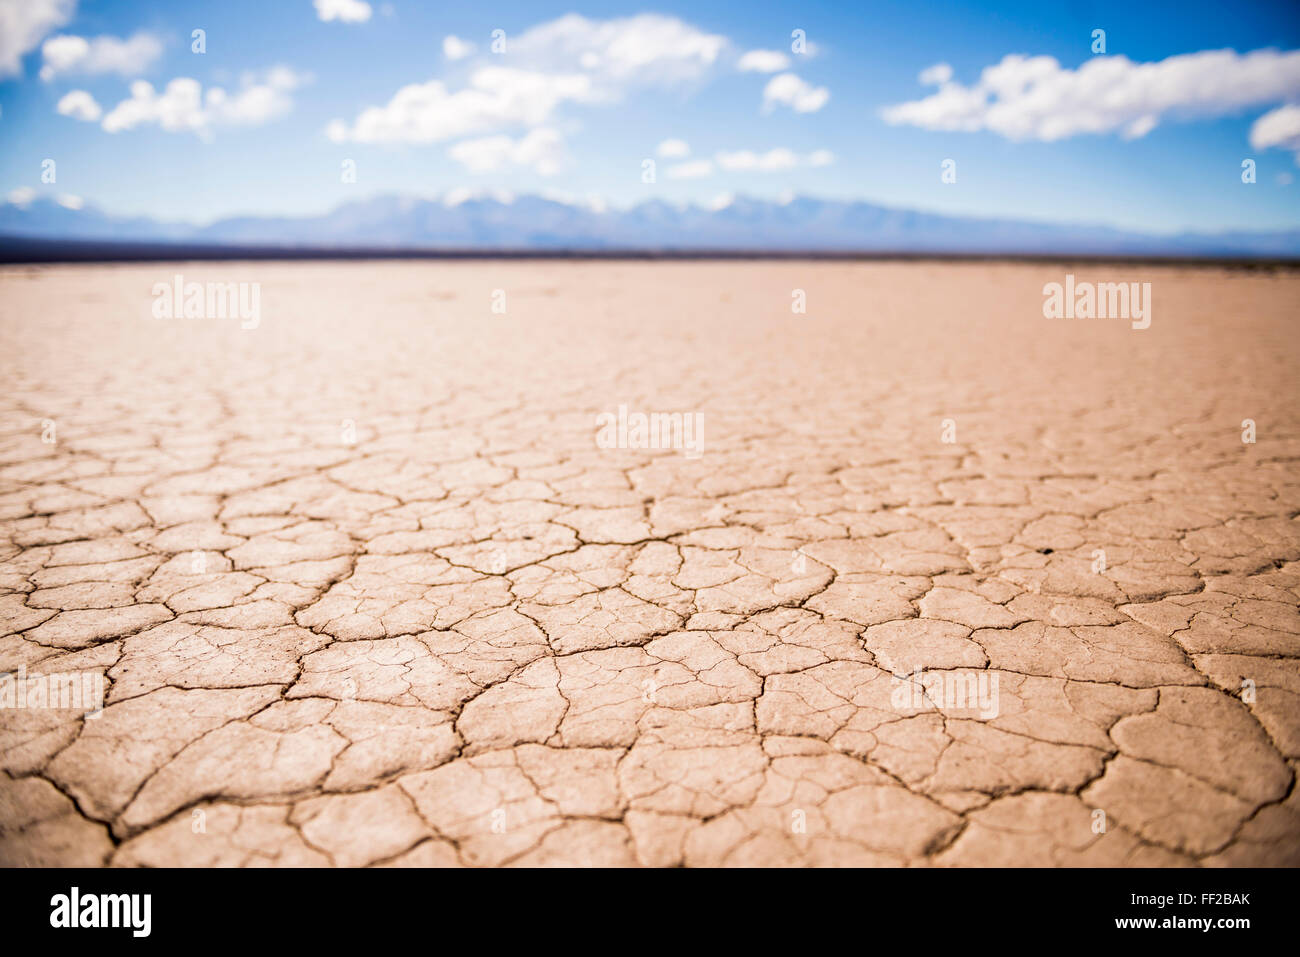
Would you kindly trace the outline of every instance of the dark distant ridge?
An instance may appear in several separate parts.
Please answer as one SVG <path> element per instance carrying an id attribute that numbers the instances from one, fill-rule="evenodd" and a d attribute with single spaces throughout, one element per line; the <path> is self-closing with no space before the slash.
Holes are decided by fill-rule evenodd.
<path id="1" fill-rule="evenodd" d="M 713 250 L 389 249 L 369 247 L 307 247 L 281 246 L 202 245 L 174 242 L 130 243 L 66 240 L 36 240 L 0 236 L 0 263 L 15 264 L 122 262 L 362 260 L 545 260 L 568 259 L 639 261 L 741 260 L 908 261 L 934 261 L 977 262 L 1006 261 L 1094 263 L 1117 262 L 1160 265 L 1212 265 L 1235 269 L 1300 270 L 1300 258 L 1179 256 L 1085 255 L 1057 253 L 1041 255 L 985 253 L 976 254 L 774 250 Z"/>

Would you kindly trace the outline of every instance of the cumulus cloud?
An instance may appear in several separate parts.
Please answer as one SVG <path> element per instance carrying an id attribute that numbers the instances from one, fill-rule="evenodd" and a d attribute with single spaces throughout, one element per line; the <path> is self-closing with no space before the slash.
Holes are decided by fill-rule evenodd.
<path id="1" fill-rule="evenodd" d="M 1256 149 L 1279 147 L 1295 152 L 1297 165 L 1300 165 L 1300 105 L 1289 104 L 1273 110 L 1258 118 L 1252 126 L 1249 136 L 1251 145 Z"/>
<path id="2" fill-rule="evenodd" d="M 452 146 L 447 153 L 473 173 L 491 172 L 510 167 L 530 168 L 540 175 L 549 176 L 558 173 L 566 160 L 563 138 L 556 130 L 549 128 L 537 128 L 517 140 L 505 135 L 501 135 L 463 141 Z"/>
<path id="3" fill-rule="evenodd" d="M 453 35 L 444 36 L 442 47 L 444 56 L 449 60 L 455 61 L 465 58 L 476 52 L 476 45 Z"/>
<path id="4" fill-rule="evenodd" d="M 701 77 L 718 58 L 727 43 L 726 37 L 707 34 L 676 18 L 652 14 L 596 22 L 571 13 L 505 39 L 510 66 L 501 66 L 499 57 L 485 56 L 471 63 L 467 85 L 455 90 L 440 78 L 400 87 L 386 104 L 366 107 L 351 122 L 334 118 L 325 131 L 333 142 L 431 143 L 479 134 L 496 133 L 551 124 L 555 111 L 564 103 L 610 103 L 634 87 L 666 87 Z M 473 46 L 451 36 L 444 39 L 444 52 L 451 60 L 473 55 Z"/>
<path id="5" fill-rule="evenodd" d="M 207 121 L 202 108 L 202 90 L 199 81 L 189 78 L 177 78 L 170 81 L 162 93 L 158 93 L 148 81 L 137 81 L 130 86 L 131 97 L 119 103 L 104 119 L 102 127 L 105 131 L 112 133 L 131 129 L 139 125 L 156 124 L 168 131 L 192 130 L 197 131 L 205 126 Z"/>
<path id="6" fill-rule="evenodd" d="M 118 73 L 125 76 L 137 74 L 147 69 L 162 54 L 162 43 L 158 38 L 148 33 L 140 32 L 125 40 L 110 36 L 100 36 L 89 40 L 81 36 L 62 34 L 47 39 L 42 46 L 43 65 L 40 71 L 40 78 L 48 82 L 59 74 L 68 73 L 94 74 L 99 73 Z"/>
<path id="7" fill-rule="evenodd" d="M 319 19 L 326 22 L 336 20 L 346 23 L 368 22 L 372 14 L 372 9 L 369 3 L 359 0 L 314 0 L 314 5 Z"/>
<path id="8" fill-rule="evenodd" d="M 326 132 L 334 142 L 353 141 L 369 143 L 431 143 L 508 127 L 537 126 L 546 123 L 560 104 L 567 101 L 589 101 L 595 98 L 590 78 L 582 74 L 552 75 L 505 67 L 482 67 L 471 75 L 468 87 L 452 92 L 438 80 L 402 87 L 386 105 L 366 108 L 351 125 L 337 119 L 331 123 Z"/>
<path id="9" fill-rule="evenodd" d="M 947 131 L 990 131 L 1010 139 L 1054 141 L 1081 134 L 1117 132 L 1132 139 L 1146 135 L 1166 116 L 1216 116 L 1271 102 L 1294 99 L 1300 92 L 1300 51 L 1261 50 L 1246 54 L 1222 50 L 1178 55 L 1156 62 L 1136 63 L 1122 56 L 1096 56 L 1074 70 L 1063 68 L 1054 57 L 1011 55 L 982 71 L 979 81 L 970 87 L 941 77 L 935 66 L 924 72 L 941 87 L 928 97 L 885 108 L 882 114 L 887 123 Z"/>
<path id="10" fill-rule="evenodd" d="M 706 177 L 713 174 L 713 165 L 712 161 L 705 159 L 676 164 L 667 168 L 665 172 L 665 176 L 672 179 L 685 179 Z"/>
<path id="11" fill-rule="evenodd" d="M 793 73 L 782 73 L 768 81 L 763 94 L 763 105 L 765 110 L 771 110 L 776 104 L 782 104 L 800 113 L 815 112 L 821 109 L 828 100 L 830 95 L 826 87 L 815 87 Z"/>
<path id="12" fill-rule="evenodd" d="M 790 63 L 789 57 L 781 51 L 763 50 L 747 51 L 737 62 L 737 69 L 744 72 L 774 73 L 786 69 Z"/>
<path id="13" fill-rule="evenodd" d="M 31 187 L 20 187 L 10 191 L 7 195 L 7 200 L 12 204 L 22 207 L 29 205 L 34 199 L 36 195 L 36 190 Z"/>
<path id="14" fill-rule="evenodd" d="M 74 194 L 60 194 L 56 199 L 57 203 L 65 208 L 72 210 L 80 210 L 84 205 L 84 199 Z"/>
<path id="15" fill-rule="evenodd" d="M 88 122 L 96 122 L 102 114 L 102 109 L 89 92 L 82 90 L 73 90 L 64 95 L 57 104 L 56 109 L 60 115 L 69 116 L 75 119 Z"/>
<path id="16" fill-rule="evenodd" d="M 722 35 L 708 34 L 677 18 L 648 13 L 603 21 L 590 20 L 577 14 L 570 14 L 531 28 L 516 38 L 507 39 L 507 49 L 513 61 L 541 71 L 582 69 L 590 74 L 596 82 L 608 85 L 668 85 L 698 79 L 715 63 L 728 43 Z"/>
<path id="17" fill-rule="evenodd" d="M 662 140 L 656 149 L 656 153 L 660 158 L 673 159 L 684 158 L 690 154 L 690 147 L 684 140 L 673 138 Z"/>
<path id="18" fill-rule="evenodd" d="M 0 0 L 0 76 L 19 75 L 22 71 L 22 57 L 37 46 L 51 31 L 67 22 L 75 9 L 75 0 Z"/>
<path id="19" fill-rule="evenodd" d="M 232 93 L 220 87 L 210 87 L 205 94 L 198 80 L 184 77 L 172 79 L 161 93 L 145 80 L 131 83 L 131 97 L 121 102 L 103 118 L 101 126 L 107 132 L 114 133 L 144 125 L 156 125 L 169 132 L 191 131 L 206 137 L 217 126 L 259 125 L 287 113 L 292 107 L 291 92 L 301 86 L 308 78 L 285 67 L 276 67 L 263 75 L 247 74 L 243 77 L 240 88 Z"/>

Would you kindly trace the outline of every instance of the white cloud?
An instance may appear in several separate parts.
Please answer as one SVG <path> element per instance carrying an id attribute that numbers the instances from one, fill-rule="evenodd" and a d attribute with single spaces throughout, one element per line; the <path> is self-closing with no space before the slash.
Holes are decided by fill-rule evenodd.
<path id="1" fill-rule="evenodd" d="M 590 78 L 581 74 L 551 75 L 504 67 L 483 67 L 472 73 L 468 87 L 453 93 L 439 80 L 402 87 L 385 106 L 366 108 L 350 126 L 339 119 L 331 123 L 326 132 L 333 141 L 430 143 L 512 126 L 538 126 L 547 122 L 559 104 L 566 101 L 588 101 L 594 98 Z"/>
<path id="2" fill-rule="evenodd" d="M 61 194 L 56 199 L 57 203 L 65 208 L 72 210 L 80 210 L 84 205 L 84 198 L 72 194 Z"/>
<path id="3" fill-rule="evenodd" d="M 370 4 L 361 0 L 314 0 L 314 5 L 319 19 L 326 22 L 336 20 L 346 23 L 366 22 L 371 18 L 372 10 Z"/>
<path id="4" fill-rule="evenodd" d="M 763 153 L 758 153 L 748 150 L 729 152 L 722 151 L 717 153 L 714 158 L 720 168 L 729 172 L 775 172 L 794 168 L 805 165 L 815 167 L 824 166 L 834 162 L 834 154 L 826 150 L 818 150 L 803 158 L 788 148 L 775 148 Z"/>
<path id="5" fill-rule="evenodd" d="M 819 111 L 829 99 L 829 90 L 824 87 L 814 87 L 793 73 L 783 73 L 770 79 L 763 92 L 763 105 L 766 110 L 772 109 L 775 104 L 783 104 L 800 113 Z"/>
<path id="6" fill-rule="evenodd" d="M 156 36 L 142 32 L 124 40 L 111 36 L 100 36 L 90 40 L 80 36 L 64 34 L 48 38 L 42 46 L 43 65 L 40 71 L 40 78 L 48 82 L 61 73 L 79 73 L 90 74 L 114 72 L 126 76 L 139 74 L 148 68 L 162 53 L 162 43 Z"/>
<path id="7" fill-rule="evenodd" d="M 67 22 L 75 8 L 75 0 L 0 0 L 0 76 L 17 75 L 22 73 L 22 57 L 37 46 L 49 32 Z"/>
<path id="8" fill-rule="evenodd" d="M 677 159 L 687 157 L 690 153 L 690 147 L 684 140 L 673 138 L 662 140 L 656 149 L 656 156 L 667 159 Z"/>
<path id="9" fill-rule="evenodd" d="M 94 122 L 98 120 L 102 114 L 102 109 L 89 92 L 82 90 L 73 90 L 64 95 L 59 101 L 56 107 L 58 113 L 81 121 Z"/>
<path id="10" fill-rule="evenodd" d="M 206 95 L 206 110 L 212 123 L 220 125 L 259 125 L 286 114 L 292 109 L 293 101 L 289 94 L 309 81 L 310 77 L 282 66 L 270 69 L 264 76 L 244 74 L 239 91 L 229 93 L 221 88 L 210 88 Z"/>
<path id="11" fill-rule="evenodd" d="M 491 172 L 510 166 L 531 168 L 540 175 L 549 176 L 558 173 L 566 160 L 563 138 L 556 130 L 548 128 L 537 128 L 517 140 L 501 135 L 459 142 L 449 149 L 449 155 L 473 173 Z"/>
<path id="12" fill-rule="evenodd" d="M 444 56 L 448 59 L 453 61 L 462 59 L 471 55 L 477 51 L 475 44 L 461 39 L 454 35 L 444 36 L 442 47 Z"/>
<path id="13" fill-rule="evenodd" d="M 177 78 L 170 81 L 162 94 L 158 94 L 150 83 L 142 80 L 131 83 L 131 97 L 119 103 L 103 120 L 102 129 L 111 133 L 130 129 L 143 124 L 157 124 L 167 131 L 193 130 L 197 131 L 207 124 L 203 113 L 201 84 L 192 78 Z"/>
<path id="14" fill-rule="evenodd" d="M 674 17 L 648 13 L 630 17 L 601 21 L 589 20 L 577 14 L 570 14 L 529 29 L 518 37 L 507 39 L 507 50 L 513 61 L 538 70 L 571 70 L 579 66 L 603 84 L 612 85 L 638 84 L 667 85 L 697 79 L 714 64 L 727 45 L 726 37 L 706 33 Z"/>
<path id="15" fill-rule="evenodd" d="M 10 203 L 21 207 L 25 207 L 32 202 L 36 195 L 36 190 L 31 187 L 20 187 L 10 191 L 7 195 L 7 199 Z"/>
<path id="16" fill-rule="evenodd" d="M 191 131 L 207 137 L 216 126 L 258 125 L 287 113 L 292 107 L 291 92 L 307 81 L 307 77 L 284 67 L 275 67 L 263 75 L 245 74 L 237 91 L 231 93 L 220 87 L 210 87 L 205 95 L 198 80 L 184 77 L 173 79 L 160 94 L 146 80 L 131 83 L 131 97 L 121 102 L 105 116 L 101 125 L 105 131 L 113 133 L 143 125 L 157 125 L 168 132 Z"/>
<path id="17" fill-rule="evenodd" d="M 886 108 L 882 114 L 887 123 L 948 131 L 987 130 L 1013 140 L 1033 139 L 1053 141 L 1081 134 L 1118 132 L 1130 138 L 1145 136 L 1165 116 L 1219 116 L 1251 106 L 1292 99 L 1300 92 L 1300 51 L 1261 50 L 1242 55 L 1228 49 L 1177 55 L 1157 62 L 1135 63 L 1122 56 L 1097 56 L 1071 71 L 1049 56 L 1008 55 L 999 63 L 984 69 L 977 84 L 968 87 L 956 82 L 944 82 L 936 92 L 924 98 Z"/>
<path id="18" fill-rule="evenodd" d="M 713 175 L 713 163 L 708 159 L 685 162 L 671 166 L 665 170 L 665 174 L 668 178 L 679 179 L 699 178 Z"/>
<path id="19" fill-rule="evenodd" d="M 735 197 L 733 193 L 722 193 L 713 198 L 707 205 L 710 210 L 715 212 L 720 211 L 730 206 L 734 201 Z"/>
<path id="20" fill-rule="evenodd" d="M 793 168 L 798 165 L 799 160 L 794 152 L 786 148 L 777 148 L 761 154 L 747 150 L 717 153 L 715 158 L 720 168 L 727 171 L 774 171 Z"/>
<path id="21" fill-rule="evenodd" d="M 923 85 L 942 85 L 949 82 L 953 75 L 953 68 L 948 63 L 938 63 L 921 71 L 917 79 Z"/>
<path id="22" fill-rule="evenodd" d="M 753 50 L 745 53 L 737 63 L 737 69 L 746 72 L 774 73 L 788 68 L 790 61 L 788 56 L 781 51 L 763 50 Z"/>
<path id="23" fill-rule="evenodd" d="M 1300 165 L 1300 105 L 1289 104 L 1275 109 L 1258 118 L 1252 125 L 1249 136 L 1251 145 L 1256 149 L 1279 147 L 1295 152 L 1297 165 Z"/>
<path id="24" fill-rule="evenodd" d="M 571 13 L 505 39 L 510 66 L 501 66 L 499 56 L 483 56 L 472 66 L 467 86 L 453 90 L 441 79 L 402 86 L 386 104 L 366 107 L 351 122 L 334 118 L 325 130 L 331 141 L 430 143 L 472 135 L 548 125 L 556 109 L 564 103 L 611 103 L 633 86 L 668 86 L 702 77 L 727 45 L 726 37 L 707 34 L 676 18 L 653 14 L 597 22 Z M 444 38 L 444 51 L 448 56 L 465 54 L 464 40 Z"/>

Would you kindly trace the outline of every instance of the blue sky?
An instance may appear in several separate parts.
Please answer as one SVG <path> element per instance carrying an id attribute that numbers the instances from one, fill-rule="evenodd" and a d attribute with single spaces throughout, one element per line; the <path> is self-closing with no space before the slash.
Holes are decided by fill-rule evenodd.
<path id="1" fill-rule="evenodd" d="M 118 213 L 203 223 L 226 215 L 296 215 L 322 212 L 348 200 L 389 193 L 455 197 L 473 189 L 546 194 L 620 207 L 651 198 L 708 203 L 730 194 L 850 198 L 946 213 L 1109 224 L 1147 231 L 1300 228 L 1300 5 L 1293 3 L 972 3 L 538 3 L 427 4 L 404 0 L 225 0 L 221 3 L 0 0 L 0 193 L 20 202 L 46 192 Z M 56 160 L 57 183 L 41 183 L 44 159 Z M 1256 183 L 1242 184 L 1241 163 L 1256 162 Z M 791 51 L 793 30 L 805 31 L 807 52 Z M 205 30 L 206 53 L 190 49 L 195 28 Z M 1105 54 L 1091 51 L 1095 29 L 1105 30 Z M 940 178 L 945 159 L 955 160 L 956 182 Z M 645 159 L 655 160 L 655 182 L 642 182 Z M 345 160 L 355 162 L 356 182 L 341 181 Z M 504 31 L 505 52 L 491 50 L 493 30 Z"/>

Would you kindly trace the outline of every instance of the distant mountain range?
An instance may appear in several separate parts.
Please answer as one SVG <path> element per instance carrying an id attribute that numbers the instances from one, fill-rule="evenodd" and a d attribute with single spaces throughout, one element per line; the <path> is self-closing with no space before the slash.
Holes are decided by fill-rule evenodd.
<path id="1" fill-rule="evenodd" d="M 133 244 L 314 250 L 564 252 L 762 252 L 1132 256 L 1242 258 L 1300 258 L 1300 230 L 1155 235 L 1090 225 L 1049 224 L 1003 219 L 956 217 L 891 208 L 870 203 L 798 198 L 782 203 L 739 196 L 716 209 L 651 200 L 624 210 L 604 210 L 532 195 L 512 198 L 481 194 L 452 202 L 387 195 L 343 204 L 325 215 L 301 217 L 232 217 L 202 226 L 111 216 L 89 205 L 70 208 L 48 198 L 0 205 L 0 258 L 15 258 L 26 245 L 55 250 L 59 244 Z"/>

